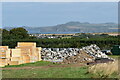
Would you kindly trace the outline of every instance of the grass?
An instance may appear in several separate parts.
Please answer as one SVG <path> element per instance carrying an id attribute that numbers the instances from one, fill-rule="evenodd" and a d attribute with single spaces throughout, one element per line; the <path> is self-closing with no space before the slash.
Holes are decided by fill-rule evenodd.
<path id="1" fill-rule="evenodd" d="M 42 66 L 55 65 L 59 65 L 61 64 L 57 64 L 47 61 L 38 61 L 33 63 L 29 63 L 18 65 L 8 65 L 2 68 L 11 67 L 26 67 L 24 66 L 28 67 L 27 66 L 31 67 L 38 66 Z"/>
<path id="2" fill-rule="evenodd" d="M 56 67 L 40 68 L 27 69 L 13 70 L 2 70 L 2 77 L 5 78 L 88 78 L 92 76 L 91 74 L 85 75 L 88 70 L 87 71 L 88 67 L 80 67 L 82 66 L 78 67 L 72 67 L 68 66 L 70 67 Z M 37 61 L 39 62 L 31 63 L 24 64 L 18 65 L 10 65 L 3 68 L 8 68 L 13 67 L 11 68 L 18 67 L 28 67 L 26 66 L 31 67 L 41 66 L 56 65 L 72 65 L 70 64 L 53 64 L 52 62 L 44 61 Z"/>
<path id="3" fill-rule="evenodd" d="M 5 78 L 101 78 L 101 76 L 95 73 L 89 72 L 91 73 L 88 73 L 89 69 L 89 66 L 84 66 L 82 67 L 55 67 L 41 68 L 33 68 L 27 69 L 9 70 L 2 70 L 2 77 Z M 115 78 L 116 78 L 116 74 L 113 74 L 108 77 Z M 43 62 L 41 63 L 44 63 L 44 67 L 45 65 L 45 63 Z M 46 64 L 47 66 L 47 63 Z"/>
<path id="4" fill-rule="evenodd" d="M 80 67 L 82 66 L 78 67 L 80 66 L 76 67 L 69 67 L 71 66 L 65 67 L 56 67 L 40 68 L 35 68 L 16 70 L 3 70 L 2 73 L 2 77 L 5 78 L 118 78 L 118 70 L 117 66 L 118 68 L 117 62 L 116 62 L 112 64 L 100 64 L 96 65 L 91 68 L 91 66 L 86 66 Z M 24 64 L 12 66 L 7 66 L 4 68 L 17 67 L 28 67 L 26 66 L 30 67 L 43 66 L 43 67 L 45 66 L 54 65 L 58 66 L 56 65 L 66 65 L 66 64 L 53 64 L 52 62 L 44 61 L 37 61 L 39 62 L 31 63 Z M 117 60 L 119 56 L 115 56 L 111 55 L 113 56 L 109 56 L 116 59 Z M 72 64 L 68 64 L 67 65 L 71 65 Z"/>
<path id="5" fill-rule="evenodd" d="M 87 74 L 86 76 L 87 68 L 88 67 L 79 67 L 73 68 L 75 67 L 69 67 L 59 68 L 55 67 L 57 68 L 53 68 L 41 69 L 35 69 L 23 70 L 25 69 L 21 70 L 3 70 L 3 75 L 2 73 L 3 78 L 89 78 L 94 75 L 90 74 Z"/>
<path id="6" fill-rule="evenodd" d="M 114 78 L 118 78 L 119 76 L 118 77 L 119 73 L 118 64 L 118 60 L 114 61 L 116 62 L 107 63 L 97 64 L 90 67 L 89 68 L 89 73 L 91 73 L 95 74 L 99 76 L 99 78 L 111 78 L 112 75 L 113 77 L 115 73 L 116 77 Z"/>
<path id="7" fill-rule="evenodd" d="M 109 57 L 117 59 L 120 58 L 120 55 L 108 55 Z"/>

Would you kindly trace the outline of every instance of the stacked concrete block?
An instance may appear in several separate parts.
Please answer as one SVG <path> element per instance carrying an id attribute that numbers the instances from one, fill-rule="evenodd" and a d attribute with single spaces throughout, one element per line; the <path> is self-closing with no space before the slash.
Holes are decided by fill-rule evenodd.
<path id="1" fill-rule="evenodd" d="M 23 63 L 25 63 L 28 62 L 26 63 L 30 62 L 30 57 L 32 53 L 30 50 L 31 47 L 23 46 L 18 46 L 20 47 L 16 47 L 16 49 L 21 49 L 21 56 L 23 59 Z"/>
<path id="2" fill-rule="evenodd" d="M 21 57 L 21 49 L 11 49 L 11 57 Z"/>
<path id="3" fill-rule="evenodd" d="M 11 49 L 10 58 L 10 60 L 8 62 L 9 65 L 18 65 L 23 63 L 21 55 L 21 49 Z"/>
<path id="4" fill-rule="evenodd" d="M 38 58 L 39 54 L 39 51 L 37 51 L 36 44 L 37 43 L 29 42 L 18 42 L 18 46 L 15 48 L 17 48 L 21 49 L 24 63 L 34 62 L 39 61 L 39 56 Z"/>
<path id="5" fill-rule="evenodd" d="M 23 61 L 23 63 L 30 63 L 30 56 L 28 55 L 24 55 L 23 57 L 22 55 Z"/>
<path id="6" fill-rule="evenodd" d="M 9 50 L 8 46 L 0 46 L 0 67 L 5 67 L 3 66 L 8 65 L 8 62 L 10 58 L 10 48 Z"/>
<path id="7" fill-rule="evenodd" d="M 42 49 L 43 48 L 39 47 L 35 50 L 38 52 L 35 52 L 39 54 L 35 55 L 38 57 L 38 61 L 39 61 L 43 60 L 41 58 L 41 53 Z"/>
<path id="8" fill-rule="evenodd" d="M 4 58 L 1 58 L 0 61 L 0 67 L 5 67 L 3 66 L 8 65 L 7 62 L 8 60 Z"/>
<path id="9" fill-rule="evenodd" d="M 36 43 L 30 42 L 18 42 L 17 47 L 14 49 L 9 49 L 8 46 L 0 46 L 0 67 L 4 67 L 6 65 L 17 65 L 27 63 L 39 61 L 43 60 L 41 58 L 41 52 L 42 48 L 40 47 L 36 48 Z"/>

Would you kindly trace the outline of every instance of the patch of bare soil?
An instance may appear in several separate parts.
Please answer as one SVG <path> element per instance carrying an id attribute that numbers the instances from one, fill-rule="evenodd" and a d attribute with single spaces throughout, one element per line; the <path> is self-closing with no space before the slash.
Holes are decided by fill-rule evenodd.
<path id="1" fill-rule="evenodd" d="M 0 68 L 0 69 L 5 70 L 14 70 L 27 69 L 36 69 L 40 68 L 38 69 L 43 68 L 47 68 L 45 69 L 50 68 L 62 67 L 60 68 L 68 67 L 78 67 L 85 66 L 87 64 L 83 64 L 79 63 L 80 64 L 71 64 L 67 65 L 69 64 L 66 64 L 62 65 L 64 64 L 58 65 L 52 65 L 44 66 L 40 66 L 28 67 L 30 66 L 22 67 L 12 67 L 4 68 Z"/>

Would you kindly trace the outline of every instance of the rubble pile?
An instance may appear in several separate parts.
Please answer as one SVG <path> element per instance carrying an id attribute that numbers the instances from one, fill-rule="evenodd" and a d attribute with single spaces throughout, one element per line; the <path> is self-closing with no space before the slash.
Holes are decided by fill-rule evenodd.
<path id="1" fill-rule="evenodd" d="M 45 61 L 59 62 L 63 61 L 66 57 L 74 56 L 78 54 L 79 52 L 80 54 L 80 49 L 78 48 L 43 48 L 41 54 L 42 59 Z"/>
<path id="2" fill-rule="evenodd" d="M 92 44 L 92 45 L 84 47 L 81 49 L 91 56 L 95 57 L 96 58 L 108 58 L 108 57 L 105 53 L 101 52 L 100 48 L 96 45 L 94 44 Z"/>
<path id="3" fill-rule="evenodd" d="M 82 49 L 80 52 L 80 53 L 75 56 L 67 57 L 67 58 L 62 61 L 64 62 L 59 62 L 63 64 L 66 63 L 64 64 L 77 63 L 85 63 L 94 62 L 95 58 L 87 54 L 86 55 L 86 51 L 85 53 Z"/>
<path id="4" fill-rule="evenodd" d="M 42 60 L 47 61 L 58 62 L 65 63 L 69 63 L 67 64 L 72 63 L 86 63 L 95 61 L 95 59 L 102 58 L 112 59 L 108 57 L 105 53 L 101 52 L 100 48 L 96 45 L 94 44 L 92 44 L 92 45 L 81 48 L 43 48 L 41 54 Z"/>

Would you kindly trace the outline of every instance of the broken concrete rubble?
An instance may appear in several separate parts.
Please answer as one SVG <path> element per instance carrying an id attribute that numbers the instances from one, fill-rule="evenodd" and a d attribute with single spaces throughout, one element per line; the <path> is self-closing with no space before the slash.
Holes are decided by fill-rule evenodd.
<path id="1" fill-rule="evenodd" d="M 81 48 L 43 48 L 42 52 L 41 53 L 42 60 L 54 62 L 59 62 L 66 63 L 70 64 L 68 63 L 78 63 L 82 62 L 80 63 L 84 62 L 85 63 L 92 62 L 96 59 L 101 58 L 106 58 L 110 59 L 105 53 L 101 52 L 100 48 L 96 45 L 94 44 L 92 44 L 92 45 Z"/>

